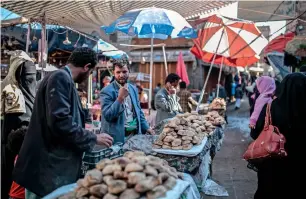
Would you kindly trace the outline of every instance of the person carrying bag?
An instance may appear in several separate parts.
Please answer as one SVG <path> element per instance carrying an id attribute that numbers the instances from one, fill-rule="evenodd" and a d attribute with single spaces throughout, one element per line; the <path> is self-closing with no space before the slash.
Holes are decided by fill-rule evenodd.
<path id="1" fill-rule="evenodd" d="M 246 151 L 242 157 L 250 163 L 253 164 L 260 162 L 265 159 L 270 158 L 281 158 L 287 156 L 287 152 L 285 150 L 284 146 L 286 142 L 284 135 L 280 133 L 279 129 L 275 126 L 273 126 L 272 121 L 270 109 L 271 109 L 271 104 L 269 103 L 266 110 L 265 124 L 264 128 L 256 140 L 251 143 Z"/>

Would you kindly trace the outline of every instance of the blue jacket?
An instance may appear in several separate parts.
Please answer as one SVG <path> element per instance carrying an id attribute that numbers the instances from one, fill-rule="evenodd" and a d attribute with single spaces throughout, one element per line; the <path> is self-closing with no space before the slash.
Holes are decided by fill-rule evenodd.
<path id="1" fill-rule="evenodd" d="M 100 96 L 102 111 L 101 131 L 110 134 L 114 139 L 114 143 L 120 142 L 124 143 L 125 134 L 125 130 L 124 123 L 125 125 L 124 109 L 124 105 L 120 103 L 117 99 L 119 90 L 119 87 L 115 81 L 114 81 L 106 87 L 101 90 Z M 128 83 L 128 88 L 131 100 L 136 114 L 138 126 L 138 134 L 146 133 L 149 128 L 149 126 L 146 120 L 143 112 L 140 105 L 138 94 L 136 87 Z"/>

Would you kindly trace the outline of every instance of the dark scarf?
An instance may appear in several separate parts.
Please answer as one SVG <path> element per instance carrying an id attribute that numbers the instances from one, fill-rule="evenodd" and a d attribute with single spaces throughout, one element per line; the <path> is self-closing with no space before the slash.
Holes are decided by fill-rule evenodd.
<path id="1" fill-rule="evenodd" d="M 301 73 L 293 73 L 288 75 L 283 79 L 283 80 L 280 85 L 278 98 L 276 100 L 275 98 L 275 103 L 279 105 L 277 106 L 282 108 L 283 115 L 286 117 L 286 121 L 288 121 L 289 128 L 295 127 L 294 128 L 305 126 L 306 100 L 306 75 L 305 75 Z"/>
<path id="2" fill-rule="evenodd" d="M 19 87 L 21 90 L 24 96 L 26 108 L 26 113 L 25 113 L 18 117 L 20 117 L 21 123 L 28 123 L 30 120 L 31 114 L 32 114 L 35 97 L 36 80 L 36 68 L 34 64 L 31 62 L 27 61 L 22 64 L 22 65 L 19 69 L 20 73 L 19 74 L 21 75 L 16 75 L 16 80 L 18 81 Z"/>

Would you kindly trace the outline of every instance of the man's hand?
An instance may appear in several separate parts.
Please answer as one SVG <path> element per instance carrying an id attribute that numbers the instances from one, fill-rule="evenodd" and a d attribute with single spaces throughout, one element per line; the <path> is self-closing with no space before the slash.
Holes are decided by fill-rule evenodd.
<path id="1" fill-rule="evenodd" d="M 170 94 L 176 94 L 176 90 L 172 85 L 169 91 Z"/>
<path id="2" fill-rule="evenodd" d="M 113 142 L 113 138 L 109 135 L 105 133 L 101 133 L 103 134 L 97 134 L 97 144 L 99 145 L 103 145 L 109 147 L 111 147 Z"/>
<path id="3" fill-rule="evenodd" d="M 166 87 L 169 93 L 172 94 L 176 94 L 176 89 L 174 88 L 175 87 L 170 84 L 172 83 L 167 82 Z"/>
<path id="4" fill-rule="evenodd" d="M 127 84 L 125 84 L 124 87 L 120 88 L 119 90 L 118 99 L 120 103 L 121 101 L 121 104 L 124 100 L 129 94 Z"/>
<path id="5" fill-rule="evenodd" d="M 147 131 L 147 133 L 151 135 L 155 135 L 155 133 L 153 129 L 149 128 Z"/>

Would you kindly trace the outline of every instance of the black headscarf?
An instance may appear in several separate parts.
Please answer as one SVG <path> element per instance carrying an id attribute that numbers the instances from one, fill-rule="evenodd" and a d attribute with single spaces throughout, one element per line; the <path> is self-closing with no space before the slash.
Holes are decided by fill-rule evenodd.
<path id="1" fill-rule="evenodd" d="M 25 61 L 16 73 L 16 79 L 23 94 L 25 101 L 26 113 L 20 116 L 21 123 L 26 124 L 26 126 L 29 122 L 32 114 L 36 91 L 36 68 L 33 62 L 27 61 Z"/>
<path id="2" fill-rule="evenodd" d="M 295 127 L 300 127 L 305 124 L 306 103 L 306 76 L 302 73 L 294 73 L 287 75 L 283 80 L 280 85 L 280 89 L 278 98 L 274 101 L 280 106 L 278 107 L 282 107 L 282 111 L 284 111 L 284 115 L 286 118 L 287 116 L 286 121 L 288 121 L 289 128 Z"/>

